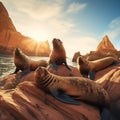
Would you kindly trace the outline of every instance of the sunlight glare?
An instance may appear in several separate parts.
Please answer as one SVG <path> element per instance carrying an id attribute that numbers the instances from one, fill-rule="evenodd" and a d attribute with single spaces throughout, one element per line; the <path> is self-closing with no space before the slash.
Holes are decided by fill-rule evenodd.
<path id="1" fill-rule="evenodd" d="M 37 33 L 39 32 L 33 32 L 31 35 L 31 36 L 36 42 L 40 42 L 48 40 L 47 39 L 47 35 L 43 32 L 41 32 Z"/>

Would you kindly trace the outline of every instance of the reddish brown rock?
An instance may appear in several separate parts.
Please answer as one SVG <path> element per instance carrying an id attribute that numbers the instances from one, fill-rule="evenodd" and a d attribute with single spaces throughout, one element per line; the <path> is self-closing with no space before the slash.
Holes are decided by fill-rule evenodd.
<path id="1" fill-rule="evenodd" d="M 98 109 L 94 107 L 81 102 L 81 104 L 76 106 L 76 105 L 65 104 L 57 100 L 53 97 L 52 96 L 45 93 L 41 90 L 37 88 L 34 82 L 34 72 L 32 72 L 28 74 L 21 79 L 18 79 L 20 72 L 16 75 L 10 75 L 3 78 L 0 78 L 0 85 L 2 89 L 0 91 L 0 116 L 1 120 L 9 119 L 10 120 L 16 120 L 14 119 L 21 120 L 21 119 L 26 120 L 30 119 L 37 120 L 42 119 L 42 120 L 46 119 L 47 120 L 55 119 L 60 120 L 67 120 L 71 119 L 78 120 L 78 119 L 83 120 L 87 119 L 90 120 L 100 120 L 100 115 Z M 119 112 L 120 110 L 120 91 L 119 93 L 120 85 L 120 69 L 119 64 L 112 66 L 100 71 L 96 73 L 96 81 L 97 83 L 102 85 L 108 92 L 110 96 L 111 102 L 111 110 L 112 120 L 119 120 L 120 118 Z M 59 75 L 64 73 L 67 69 L 68 71 L 65 73 L 69 74 L 69 70 L 63 65 L 59 66 L 58 73 Z M 69 67 L 71 68 L 73 73 L 74 69 L 76 69 L 71 66 Z M 50 72 L 51 71 L 50 69 L 52 68 L 49 68 Z M 13 88 L 15 89 L 10 89 Z"/>
<path id="2" fill-rule="evenodd" d="M 108 69 L 107 69 L 103 71 L 101 71 L 102 74 L 104 72 L 105 75 L 96 81 L 98 83 L 102 85 L 107 91 L 110 96 L 111 104 L 111 110 L 112 120 L 120 120 L 120 113 L 119 115 L 120 111 L 120 65 L 118 66 L 109 68 L 109 72 L 108 73 Z M 98 75 L 100 75 L 99 73 Z M 106 73 L 108 74 L 105 74 Z"/>
<path id="3" fill-rule="evenodd" d="M 48 66 L 48 69 L 51 73 L 62 76 L 82 76 L 77 68 L 72 66 L 69 66 L 71 70 L 72 71 L 68 70 L 68 68 L 64 65 L 59 65 L 58 68 L 58 70 L 53 69 L 52 67 Z"/>
<path id="4" fill-rule="evenodd" d="M 93 120 L 100 120 L 100 116 L 99 111 L 98 109 L 94 107 L 81 102 L 81 104 L 79 105 L 75 105 L 65 104 L 57 100 L 53 97 L 52 96 L 45 93 L 43 91 L 36 87 L 35 83 L 34 85 L 34 79 L 33 81 L 29 80 L 31 76 L 30 76 L 31 72 L 28 76 L 30 77 L 22 78 L 23 79 L 25 79 L 18 84 L 15 89 L 12 89 L 0 90 L 0 116 L 1 120 L 9 119 L 10 120 L 16 120 L 14 119 L 21 120 L 30 120 L 28 119 L 37 120 L 60 120 L 88 120 L 86 119 Z M 7 78 L 8 79 L 13 79 L 17 77 L 17 75 L 12 75 Z M 26 79 L 27 81 L 24 80 Z"/>
<path id="5" fill-rule="evenodd" d="M 45 56 L 49 56 L 50 51 L 50 47 L 48 41 L 42 42 L 38 42 L 35 40 L 31 38 L 27 37 L 23 35 L 19 32 L 16 29 L 6 9 L 2 3 L 0 1 L 0 54 L 12 54 L 14 49 L 17 47 L 21 48 L 26 54 L 31 55 Z"/>
<path id="6" fill-rule="evenodd" d="M 97 51 L 101 51 L 106 50 L 111 51 L 116 51 L 115 47 L 113 45 L 109 39 L 107 35 L 103 37 L 103 39 L 99 44 L 97 48 Z M 105 52 L 107 51 L 103 51 Z"/>
<path id="7" fill-rule="evenodd" d="M 109 39 L 107 35 L 103 37 L 103 39 L 99 44 L 96 49 L 96 51 L 89 51 L 91 52 L 83 56 L 87 59 L 90 60 L 94 60 L 106 57 L 110 56 L 115 58 L 118 59 L 119 59 L 120 55 L 120 51 L 117 51 L 114 46 Z"/>

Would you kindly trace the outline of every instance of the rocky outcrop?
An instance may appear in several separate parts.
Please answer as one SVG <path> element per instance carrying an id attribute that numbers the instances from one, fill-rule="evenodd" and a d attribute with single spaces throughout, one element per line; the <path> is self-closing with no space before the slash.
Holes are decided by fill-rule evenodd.
<path id="1" fill-rule="evenodd" d="M 0 1 L 0 32 L 2 32 L 4 30 L 9 30 L 16 31 L 17 33 L 16 29 L 11 20 L 6 9 L 2 3 Z"/>
<path id="2" fill-rule="evenodd" d="M 0 54 L 12 54 L 14 49 L 17 47 L 21 48 L 26 54 L 30 55 L 45 56 L 49 56 L 50 51 L 50 47 L 48 41 L 42 42 L 38 42 L 35 40 L 29 37 L 27 37 L 23 35 L 19 32 L 16 29 L 6 9 L 2 3 L 0 1 Z"/>
<path id="3" fill-rule="evenodd" d="M 50 95 L 46 94 L 35 86 L 32 82 L 24 82 L 20 84 L 14 90 L 4 91 L 0 91 L 0 111 L 2 112 L 1 117 L 0 115 L 1 120 L 5 120 L 4 118 L 11 120 L 34 120 L 68 120 L 72 119 L 76 120 L 80 119 L 81 120 L 87 120 L 85 119 L 89 118 L 89 120 L 100 120 L 99 111 L 95 108 L 91 106 L 81 103 L 82 104 L 77 106 L 75 105 L 71 105 L 62 103 L 58 101 Z"/>
<path id="4" fill-rule="evenodd" d="M 0 93 L 0 116 L 1 120 L 9 119 L 10 120 L 30 120 L 28 119 L 37 120 L 83 120 L 88 120 L 86 119 L 93 120 L 100 120 L 100 116 L 98 108 L 95 107 L 84 103 L 82 101 L 80 105 L 72 105 L 63 103 L 57 100 L 53 97 L 51 95 L 47 94 L 38 88 L 37 88 L 35 83 L 34 82 L 34 72 L 32 72 L 23 77 L 24 78 L 19 79 L 19 76 L 20 72 L 15 75 L 9 75 L 5 77 L 0 79 L 0 84 L 1 88 Z M 71 66 L 72 67 L 70 67 L 73 72 L 74 75 L 76 75 L 75 68 Z M 64 66 L 60 66 L 59 69 L 62 69 L 60 70 L 67 68 Z M 67 71 L 66 74 L 67 76 L 67 74 L 69 70 L 65 70 Z"/>
<path id="5" fill-rule="evenodd" d="M 101 41 L 96 49 L 96 51 L 90 51 L 90 53 L 86 54 L 84 57 L 89 60 L 94 60 L 106 57 L 111 56 L 119 60 L 120 56 L 120 51 L 117 51 L 109 39 L 107 35 L 103 37 L 102 41 Z"/>
<path id="6" fill-rule="evenodd" d="M 2 78 L 0 78 L 0 89 L 1 87 L 0 94 L 0 116 L 1 120 L 8 120 L 6 119 L 13 120 L 29 120 L 27 119 L 38 120 L 40 119 L 45 120 L 43 119 L 49 120 L 53 119 L 62 120 L 68 120 L 72 119 L 77 120 L 100 120 L 100 114 L 98 108 L 95 107 L 82 102 L 81 103 L 80 105 L 72 105 L 63 103 L 55 99 L 55 98 L 39 89 L 36 85 L 34 81 L 34 72 L 32 72 L 19 79 L 20 72 L 18 73 L 13 75 L 9 75 Z M 120 110 L 120 91 L 119 93 L 120 85 L 120 64 L 113 66 L 100 71 L 96 73 L 96 82 L 104 87 L 110 95 L 111 111 L 112 120 L 119 120 L 120 118 L 119 112 Z M 70 74 L 69 73 L 65 66 L 59 66 L 57 73 L 57 74 L 62 75 L 62 73 L 65 75 L 64 72 L 67 71 L 66 76 Z M 75 76 L 79 76 L 76 71 L 74 67 L 70 66 Z M 51 71 L 51 67 L 47 68 L 52 72 L 55 73 L 55 71 Z M 61 71 L 64 70 L 63 72 Z"/>
<path id="7" fill-rule="evenodd" d="M 109 39 L 107 35 L 105 35 L 102 40 L 97 47 L 98 48 L 95 50 L 99 51 L 103 51 L 106 52 L 106 49 L 108 51 L 116 51 L 116 50 L 113 45 Z M 104 51 L 104 50 L 105 50 L 105 51 Z"/>
<path id="8" fill-rule="evenodd" d="M 78 69 L 75 67 L 69 65 L 69 67 L 71 69 L 71 71 L 70 70 L 68 70 L 68 68 L 65 65 L 60 65 L 60 66 L 59 65 L 57 70 L 55 70 L 50 66 L 47 67 L 50 72 L 57 75 L 56 75 L 65 76 L 67 77 L 67 76 L 71 76 L 72 77 L 72 76 L 77 76 L 79 77 L 82 76 Z M 72 72 L 71 72 L 72 71 Z"/>
<path id="9" fill-rule="evenodd" d="M 96 81 L 96 82 L 100 84 L 105 88 L 108 93 L 110 97 L 111 107 L 110 105 L 111 109 L 112 120 L 120 120 L 120 113 L 119 115 L 120 109 L 120 91 L 119 93 L 120 85 L 120 65 L 118 66 L 114 67 L 116 66 L 114 66 L 110 68 L 107 68 L 106 70 L 102 71 L 99 72 L 98 75 L 101 76 L 99 75 L 103 73 L 105 74 L 104 76 Z M 108 70 L 109 69 L 109 72 L 108 73 L 107 72 Z M 105 73 L 107 73 L 106 75 Z"/>
<path id="10" fill-rule="evenodd" d="M 103 37 L 102 41 L 101 41 L 96 49 L 96 51 L 91 51 L 85 55 L 83 55 L 86 59 L 91 61 L 106 57 L 111 56 L 119 60 L 120 56 L 120 51 L 116 50 L 115 48 L 109 39 L 107 35 Z M 74 57 L 75 56 L 77 52 L 74 54 L 73 59 Z"/>
<path id="11" fill-rule="evenodd" d="M 53 97 L 51 95 L 47 94 L 38 88 L 37 87 L 34 81 L 34 72 L 32 72 L 23 77 L 23 78 L 19 79 L 19 76 L 20 72 L 15 75 L 9 75 L 5 77 L 0 79 L 0 84 L 1 88 L 0 93 L 0 116 L 1 120 L 7 120 L 7 119 L 11 120 L 15 120 L 15 119 L 19 120 L 23 119 L 24 120 L 32 119 L 33 120 L 38 120 L 40 119 L 45 120 L 43 119 L 49 120 L 54 119 L 63 120 L 67 120 L 71 119 L 78 120 L 78 119 L 83 120 L 100 120 L 100 114 L 98 109 L 91 105 L 81 102 L 81 104 L 76 106 L 76 105 L 65 104 L 57 100 Z M 118 65 L 107 68 L 101 71 L 97 72 L 96 77 L 96 81 L 97 83 L 102 85 L 108 92 L 110 96 L 111 110 L 111 112 L 112 120 L 119 120 L 120 118 L 119 112 L 120 110 L 120 91 L 119 93 L 120 85 L 120 77 L 119 72 L 120 74 L 120 70 L 119 63 Z M 59 69 L 65 69 L 65 66 L 60 66 Z M 72 71 L 76 69 L 75 68 L 71 66 Z M 74 72 L 74 75 L 76 75 L 76 72 Z M 60 73 L 57 74 L 61 74 L 61 71 Z M 65 72 L 64 70 L 63 73 Z M 68 73 L 67 71 L 66 74 Z"/>

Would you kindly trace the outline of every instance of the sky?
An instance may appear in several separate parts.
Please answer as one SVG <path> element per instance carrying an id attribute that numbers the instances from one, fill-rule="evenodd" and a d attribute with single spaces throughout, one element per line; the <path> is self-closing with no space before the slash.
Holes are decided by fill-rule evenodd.
<path id="1" fill-rule="evenodd" d="M 13 22 L 17 30 L 18 31 L 22 33 L 23 35 L 28 36 L 37 40 L 48 40 L 51 46 L 51 42 L 53 38 L 57 38 L 61 39 L 66 50 L 67 57 L 68 56 L 73 56 L 74 53 L 78 51 L 83 55 L 87 53 L 89 53 L 89 51 L 94 51 L 104 36 L 107 35 L 115 47 L 116 49 L 120 50 L 120 0 L 1 0 L 4 5 L 8 11 L 9 15 Z"/>

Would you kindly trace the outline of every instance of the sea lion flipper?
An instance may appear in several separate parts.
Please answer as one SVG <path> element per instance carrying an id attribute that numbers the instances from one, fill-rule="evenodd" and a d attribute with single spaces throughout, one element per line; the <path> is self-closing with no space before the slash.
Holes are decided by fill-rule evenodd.
<path id="1" fill-rule="evenodd" d="M 62 91 L 56 90 L 55 89 L 52 93 L 53 96 L 60 101 L 66 103 L 70 104 L 79 105 L 81 103 L 79 101 L 75 100 L 70 96 L 66 94 Z"/>
<path id="2" fill-rule="evenodd" d="M 111 117 L 110 112 L 108 109 L 104 108 L 101 113 L 101 120 L 110 120 L 110 115 Z"/>
<path id="3" fill-rule="evenodd" d="M 68 70 L 69 68 L 70 72 L 71 70 L 65 61 L 64 63 Z"/>
<path id="4" fill-rule="evenodd" d="M 19 77 L 19 78 L 23 78 L 22 77 L 30 72 L 30 69 L 25 69 L 27 70 L 22 71 Z"/>
<path id="5" fill-rule="evenodd" d="M 11 74 L 16 74 L 20 69 L 16 67 L 15 71 Z"/>
<path id="6" fill-rule="evenodd" d="M 50 68 L 51 67 L 56 70 L 58 69 L 58 65 L 54 62 L 50 64 Z"/>
<path id="7" fill-rule="evenodd" d="M 90 71 L 88 74 L 88 78 L 92 80 L 94 80 L 95 76 L 95 72 L 94 71 Z"/>

